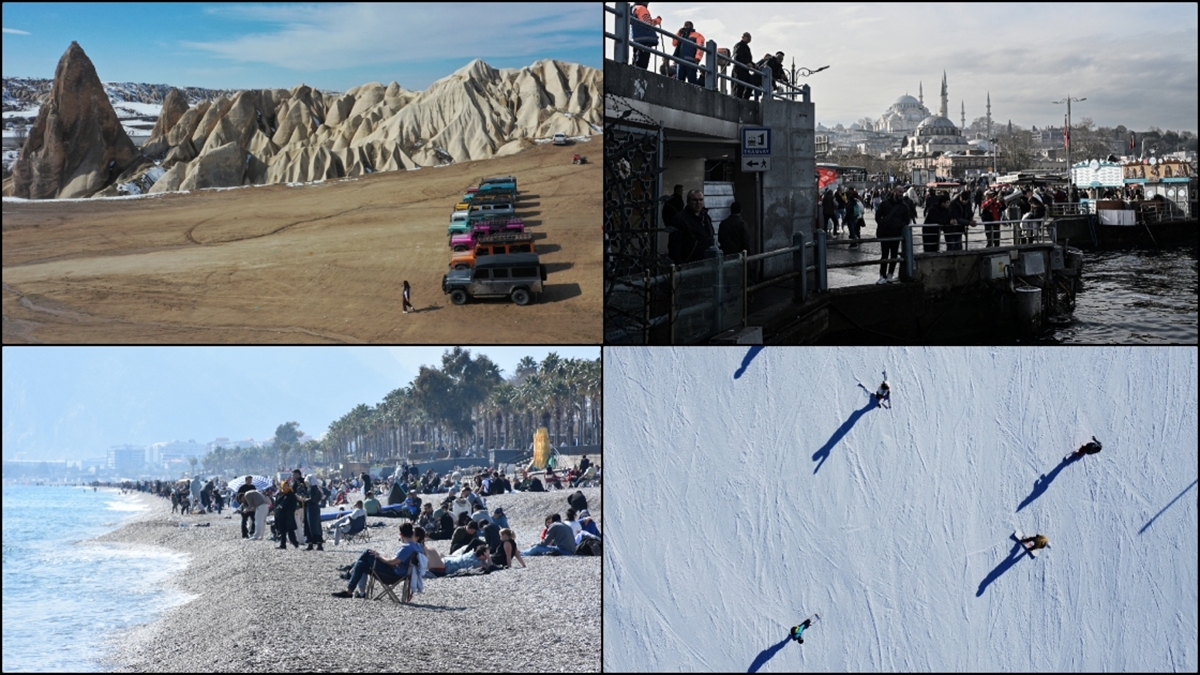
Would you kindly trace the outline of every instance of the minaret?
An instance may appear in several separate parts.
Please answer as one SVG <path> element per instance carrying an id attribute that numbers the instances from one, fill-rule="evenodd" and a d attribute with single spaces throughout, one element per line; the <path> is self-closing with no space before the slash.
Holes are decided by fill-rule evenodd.
<path id="1" fill-rule="evenodd" d="M 919 82 L 919 101 L 922 106 L 924 105 L 923 98 L 923 82 Z"/>
<path id="2" fill-rule="evenodd" d="M 965 101 L 960 100 L 961 110 L 961 124 L 960 129 L 965 131 L 966 127 L 965 120 Z"/>
<path id="3" fill-rule="evenodd" d="M 944 70 L 941 93 L 941 100 L 939 112 L 939 116 L 944 117 L 948 117 L 948 97 L 946 75 Z"/>
<path id="4" fill-rule="evenodd" d="M 987 94 L 987 135 L 990 140 L 991 136 L 991 125 L 992 117 L 991 113 L 990 96 L 990 90 Z"/>

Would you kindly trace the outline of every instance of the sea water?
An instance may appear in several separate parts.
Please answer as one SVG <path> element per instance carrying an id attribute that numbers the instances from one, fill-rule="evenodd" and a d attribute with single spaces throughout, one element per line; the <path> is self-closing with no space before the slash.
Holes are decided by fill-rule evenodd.
<path id="1" fill-rule="evenodd" d="M 125 521 L 149 508 L 142 497 L 113 490 L 76 487 L 48 487 L 5 484 L 3 488 L 3 671 L 96 671 L 105 669 L 100 660 L 108 648 L 105 641 L 116 631 L 150 621 L 166 609 L 188 601 L 191 597 L 170 588 L 166 580 L 186 568 L 187 556 L 163 548 L 124 544 L 88 542 L 94 537 L 116 529 Z"/>

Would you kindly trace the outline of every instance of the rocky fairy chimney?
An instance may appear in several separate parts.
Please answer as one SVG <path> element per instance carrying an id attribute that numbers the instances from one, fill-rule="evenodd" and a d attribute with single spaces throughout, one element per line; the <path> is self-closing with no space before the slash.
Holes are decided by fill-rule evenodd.
<path id="1" fill-rule="evenodd" d="M 18 197 L 33 199 L 89 197 L 110 184 L 126 169 L 145 160 L 123 129 L 90 60 L 76 42 L 72 42 L 58 63 L 50 95 L 41 108 L 14 168 L 13 194 Z"/>

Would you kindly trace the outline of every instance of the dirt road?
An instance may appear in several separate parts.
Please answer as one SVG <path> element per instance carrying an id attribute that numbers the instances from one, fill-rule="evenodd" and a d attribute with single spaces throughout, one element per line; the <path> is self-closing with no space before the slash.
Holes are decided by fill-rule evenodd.
<path id="1" fill-rule="evenodd" d="M 601 340 L 602 227 L 600 142 L 561 147 L 545 144 L 505 158 L 301 186 L 274 185 L 130 199 L 3 203 L 3 339 L 5 343 L 423 343 L 453 344 L 570 343 L 598 344 Z M 482 175 L 517 175 L 521 194 L 516 213 L 524 218 L 549 273 L 540 302 L 523 308 L 504 301 L 478 301 L 454 307 L 440 287 L 449 259 L 446 230 L 449 213 L 465 188 Z M 408 279 L 417 313 L 401 314 L 400 286 Z M 572 165 L 571 156 L 591 150 L 593 164 Z"/>

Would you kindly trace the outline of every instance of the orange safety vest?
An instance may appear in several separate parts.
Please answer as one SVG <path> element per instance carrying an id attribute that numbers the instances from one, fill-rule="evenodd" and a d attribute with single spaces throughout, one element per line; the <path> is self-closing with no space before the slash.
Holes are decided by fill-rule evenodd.
<path id="1" fill-rule="evenodd" d="M 651 24 L 656 26 L 661 25 L 661 18 L 652 18 L 649 9 L 643 5 L 636 5 L 634 8 L 634 18 L 648 24 Z"/>

